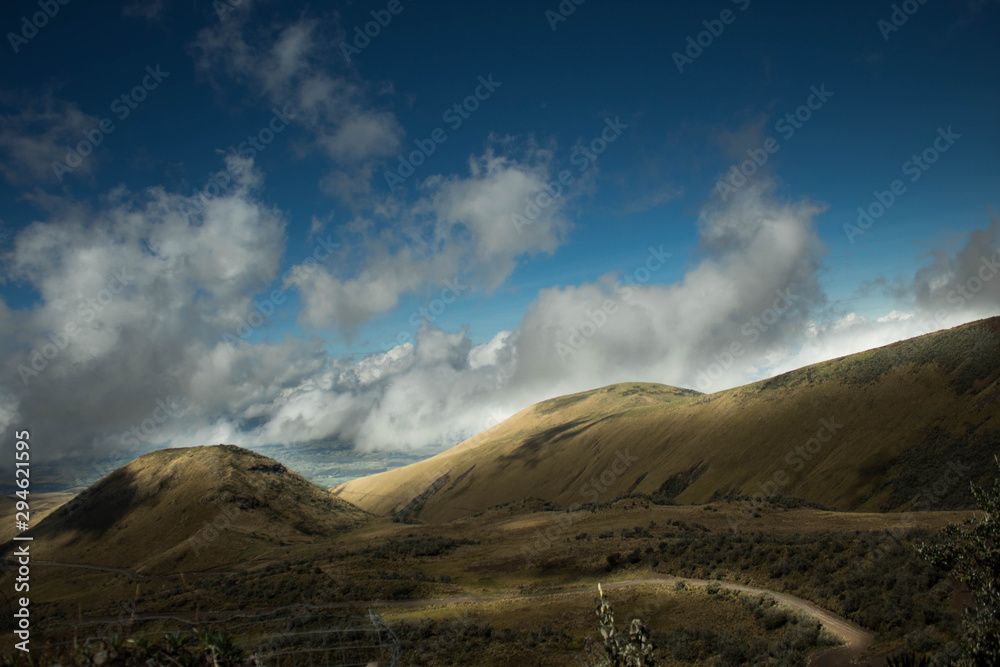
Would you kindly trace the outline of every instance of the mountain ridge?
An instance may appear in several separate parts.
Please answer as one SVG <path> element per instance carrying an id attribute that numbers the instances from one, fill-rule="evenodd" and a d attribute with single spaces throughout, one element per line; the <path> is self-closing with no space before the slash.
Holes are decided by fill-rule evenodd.
<path id="1" fill-rule="evenodd" d="M 1000 318 L 991 318 L 811 365 L 749 384 L 709 394 L 649 383 L 623 383 L 544 401 L 430 459 L 395 470 L 347 482 L 331 492 L 375 514 L 392 514 L 434 522 L 447 521 L 531 496 L 566 507 L 604 501 L 631 493 L 672 496 L 680 503 L 702 503 L 728 496 L 783 494 L 843 510 L 883 511 L 917 508 L 919 495 L 934 497 L 928 509 L 961 509 L 972 499 L 949 472 L 949 465 L 984 471 L 1000 447 L 1000 424 L 994 407 L 1000 397 Z"/>

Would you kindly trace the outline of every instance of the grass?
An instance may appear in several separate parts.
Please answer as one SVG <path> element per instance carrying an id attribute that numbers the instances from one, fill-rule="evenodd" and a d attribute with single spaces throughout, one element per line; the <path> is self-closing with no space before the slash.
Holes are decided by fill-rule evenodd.
<path id="1" fill-rule="evenodd" d="M 776 492 L 828 507 L 854 511 L 910 510 L 914 496 L 937 483 L 955 458 L 981 471 L 1000 446 L 1000 413 L 990 407 L 1000 400 L 1000 321 L 998 317 L 800 369 L 763 381 L 706 396 L 664 385 L 627 383 L 549 400 L 527 409 L 498 426 L 432 459 L 339 486 L 339 495 L 376 514 L 385 514 L 421 495 L 420 507 L 410 520 L 447 522 L 532 496 L 566 508 L 581 503 L 601 503 L 632 492 L 683 503 L 702 503 L 731 494 L 755 495 L 778 475 L 783 484 Z M 973 505 L 964 482 L 920 509 L 965 509 Z M 450 474 L 449 483 L 432 490 L 432 482 Z M 831 437 L 822 420 L 840 425 Z M 632 463 L 622 470 L 622 453 L 627 452 Z"/>
<path id="2" fill-rule="evenodd" d="M 134 600 L 137 614 L 198 612 L 203 618 L 307 603 L 320 606 L 361 604 L 382 610 L 389 625 L 433 617 L 441 634 L 458 636 L 426 651 L 426 664 L 442 664 L 449 646 L 456 650 L 467 640 L 484 644 L 482 664 L 570 664 L 584 652 L 587 638 L 594 634 L 593 599 L 597 582 L 618 581 L 660 573 L 746 583 L 807 598 L 875 631 L 885 651 L 916 644 L 931 652 L 945 649 L 954 631 L 949 582 L 909 552 L 908 545 L 925 533 L 902 533 L 902 543 L 885 542 L 885 525 L 901 522 L 899 515 L 841 513 L 802 507 L 765 506 L 738 532 L 729 531 L 729 519 L 740 514 L 740 504 L 720 502 L 705 506 L 659 505 L 632 497 L 581 512 L 571 529 L 526 561 L 522 551 L 566 512 L 500 509 L 445 525 L 402 525 L 385 518 L 317 542 L 276 546 L 255 561 L 238 564 L 231 574 L 210 572 L 179 578 L 156 573 L 137 579 L 101 572 L 39 566 L 32 572 L 33 614 L 51 639 L 60 636 L 56 626 L 89 617 L 128 618 L 120 602 Z M 676 591 L 660 586 L 614 591 L 615 610 L 623 621 L 640 614 L 654 633 L 668 633 L 672 646 L 688 636 L 707 652 L 703 664 L 730 654 L 738 640 L 776 654 L 802 643 L 807 628 L 757 617 L 735 597 L 723 603 L 703 591 Z M 548 625 L 554 634 L 534 638 L 545 654 L 534 663 L 517 646 L 528 640 L 528 631 Z M 471 595 L 467 603 L 399 609 L 392 603 L 416 599 L 439 599 Z M 918 514 L 913 530 L 934 530 L 964 514 Z M 491 625 L 495 635 L 485 636 L 462 624 Z M 882 543 L 890 545 L 877 560 L 869 554 Z M 670 653 L 665 664 L 680 664 L 681 657 Z M 608 555 L 619 554 L 609 569 Z"/>

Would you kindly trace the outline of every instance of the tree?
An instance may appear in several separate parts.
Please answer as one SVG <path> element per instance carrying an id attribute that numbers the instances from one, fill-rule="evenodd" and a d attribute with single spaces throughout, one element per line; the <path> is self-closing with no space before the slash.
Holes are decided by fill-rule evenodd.
<path id="1" fill-rule="evenodd" d="M 990 667 L 1000 664 L 1000 568 L 1000 476 L 994 479 L 992 490 L 980 488 L 970 481 L 971 490 L 982 514 L 961 524 L 950 524 L 940 533 L 938 542 L 931 545 L 923 544 L 917 549 L 921 556 L 932 563 L 952 572 L 958 580 L 967 584 L 975 599 L 975 608 L 967 610 L 963 620 L 963 665 Z M 995 460 L 1000 471 L 1000 457 Z"/>
<path id="2" fill-rule="evenodd" d="M 632 620 L 627 638 L 617 631 L 615 626 L 612 606 L 598 583 L 599 598 L 594 600 L 597 605 L 596 613 L 599 619 L 599 629 L 603 639 L 603 647 L 608 660 L 606 664 L 612 667 L 656 667 L 653 655 L 655 648 L 650 639 L 648 631 L 640 619 L 636 618 Z"/>

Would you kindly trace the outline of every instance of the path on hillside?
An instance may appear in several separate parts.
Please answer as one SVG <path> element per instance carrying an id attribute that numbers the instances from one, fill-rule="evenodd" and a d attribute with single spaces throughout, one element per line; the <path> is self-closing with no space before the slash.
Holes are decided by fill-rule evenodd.
<path id="1" fill-rule="evenodd" d="M 808 663 L 809 667 L 834 667 L 851 664 L 867 650 L 874 640 L 874 636 L 860 626 L 806 600 L 768 589 L 729 582 L 718 581 L 721 588 L 755 595 L 760 594 L 768 595 L 778 602 L 815 620 L 843 641 L 845 645 L 821 651 L 813 655 Z M 576 589 L 571 590 L 518 595 L 510 595 L 480 598 L 468 595 L 439 599 L 429 599 L 371 603 L 372 607 L 413 607 L 474 602 L 509 601 L 577 594 L 590 589 Z M 710 580 L 690 579 L 666 575 L 662 577 L 623 580 L 601 583 L 604 591 L 644 585 L 665 585 L 681 583 L 694 587 L 705 587 Z"/>
<path id="2" fill-rule="evenodd" d="M 31 559 L 31 565 L 37 565 L 85 569 L 120 574 L 135 579 L 181 578 L 185 576 L 237 574 L 237 571 L 206 570 L 179 572 L 162 574 L 148 573 L 138 573 L 128 569 L 80 563 L 71 563 L 47 560 Z M 4 556 L 0 559 L 16 564 L 17 560 L 15 556 Z"/>
<path id="3" fill-rule="evenodd" d="M 767 594 L 778 602 L 785 605 L 814 619 L 844 642 L 844 646 L 836 647 L 813 654 L 808 662 L 809 667 L 833 667 L 850 664 L 865 652 L 874 640 L 874 636 L 860 626 L 806 600 L 772 590 L 718 580 L 721 588 L 752 594 Z M 705 587 L 710 581 L 673 577 L 668 575 L 667 577 L 630 580 L 601 585 L 605 589 L 621 588 L 636 585 L 659 584 L 673 582 L 682 582 L 690 586 Z"/>
<path id="4" fill-rule="evenodd" d="M 757 595 L 768 595 L 778 602 L 815 620 L 843 641 L 844 645 L 815 653 L 808 662 L 809 667 L 834 667 L 852 664 L 873 644 L 874 636 L 860 626 L 804 599 L 768 589 L 730 582 L 717 581 L 720 587 L 728 590 Z M 365 606 L 378 609 L 391 608 L 405 608 L 524 600 L 584 593 L 597 585 L 589 582 L 586 588 L 579 586 L 567 590 L 491 596 L 477 596 L 465 594 L 446 597 L 388 601 L 384 600 L 352 601 L 321 605 L 322 608 L 341 608 Z M 157 615 L 133 615 L 130 620 L 172 619 L 186 622 L 198 618 L 205 620 L 212 618 L 222 621 L 237 617 L 245 618 L 256 612 L 270 613 L 279 610 L 302 608 L 309 605 L 298 604 L 281 607 L 263 608 L 238 612 L 181 612 Z M 665 575 L 663 576 L 612 581 L 601 584 L 604 590 L 614 590 L 637 586 L 682 584 L 700 588 L 708 585 L 710 580 L 692 579 Z M 91 565 L 45 561 L 46 565 L 95 569 L 143 577 L 128 570 Z M 87 618 L 88 623 L 110 622 L 118 619 L 110 618 Z M 185 574 L 209 574 L 204 571 L 165 575 L 176 577 Z"/>

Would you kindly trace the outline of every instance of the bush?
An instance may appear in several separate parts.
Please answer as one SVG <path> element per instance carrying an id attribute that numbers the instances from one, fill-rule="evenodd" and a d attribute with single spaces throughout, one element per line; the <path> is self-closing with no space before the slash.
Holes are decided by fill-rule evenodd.
<path id="1" fill-rule="evenodd" d="M 938 543 L 930 546 L 922 544 L 918 551 L 926 559 L 941 567 L 952 570 L 957 579 L 967 584 L 973 593 L 975 608 L 967 611 L 963 621 L 963 664 L 978 666 L 1000 665 L 1000 561 L 1000 475 L 994 479 L 993 488 L 989 490 L 970 484 L 971 490 L 983 514 L 982 518 L 970 519 L 963 524 L 949 524 L 940 535 Z M 995 457 L 996 464 L 1000 470 L 1000 458 Z"/>

